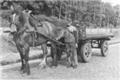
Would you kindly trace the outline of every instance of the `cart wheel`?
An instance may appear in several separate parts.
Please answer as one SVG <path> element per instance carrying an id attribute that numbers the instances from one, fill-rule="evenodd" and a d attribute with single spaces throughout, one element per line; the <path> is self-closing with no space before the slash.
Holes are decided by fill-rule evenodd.
<path id="1" fill-rule="evenodd" d="M 81 58 L 83 62 L 88 62 L 91 57 L 92 53 L 92 50 L 91 45 L 89 42 L 82 44 L 81 49 L 80 53 L 81 51 L 80 55 L 81 53 Z"/>
<path id="2" fill-rule="evenodd" d="M 108 42 L 107 41 L 103 41 L 101 44 L 101 53 L 103 57 L 104 55 L 104 57 L 108 55 Z"/>

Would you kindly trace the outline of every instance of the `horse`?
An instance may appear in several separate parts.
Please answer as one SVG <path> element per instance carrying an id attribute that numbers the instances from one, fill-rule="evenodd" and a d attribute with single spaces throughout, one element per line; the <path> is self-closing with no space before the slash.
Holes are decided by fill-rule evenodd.
<path id="1" fill-rule="evenodd" d="M 29 55 L 30 47 L 37 46 L 41 45 L 41 49 L 43 50 L 43 57 L 42 61 L 40 65 L 43 66 L 45 66 L 47 61 L 47 42 L 50 41 L 53 43 L 53 47 L 55 47 L 57 43 L 58 44 L 60 44 L 58 45 L 62 44 L 57 41 L 58 40 L 62 38 L 65 38 L 65 41 L 66 51 L 68 55 L 68 60 L 69 64 L 73 67 L 76 67 L 78 63 L 77 58 L 77 54 L 75 44 L 75 39 L 72 33 L 67 30 L 68 29 L 62 29 L 64 28 L 53 26 L 55 25 L 47 21 L 43 21 L 39 22 L 35 20 L 34 19 L 34 18 L 30 16 L 30 13 L 25 11 L 22 11 L 18 13 L 14 13 L 13 21 L 12 21 L 13 23 L 11 24 L 14 24 L 16 29 L 14 29 L 15 31 L 11 30 L 13 31 L 11 32 L 13 35 L 13 39 L 20 54 L 22 66 L 21 67 L 21 71 L 22 69 L 23 73 L 27 73 L 29 76 L 30 72 L 30 69 L 28 61 L 29 59 Z M 52 58 L 54 59 L 53 61 L 54 63 L 56 59 Z M 34 21 L 33 23 L 29 21 Z"/>

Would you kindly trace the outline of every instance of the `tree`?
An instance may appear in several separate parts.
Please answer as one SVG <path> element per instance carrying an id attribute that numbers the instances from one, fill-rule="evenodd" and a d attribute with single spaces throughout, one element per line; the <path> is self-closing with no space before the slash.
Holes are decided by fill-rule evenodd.
<path id="1" fill-rule="evenodd" d="M 112 7 L 109 3 L 104 3 L 100 0 L 41 0 L 43 1 L 39 0 L 31 0 L 33 1 L 29 0 L 25 1 L 26 0 L 19 0 L 21 1 L 17 0 L 15 1 L 13 0 L 3 0 L 3 2 L 1 4 L 2 9 L 9 9 L 11 3 L 15 3 L 21 6 L 25 9 L 27 9 L 32 10 L 32 14 L 36 15 L 40 14 L 44 15 L 43 14 L 49 17 L 49 16 L 53 16 L 58 18 L 60 20 L 70 20 L 74 21 L 75 20 L 79 20 L 79 22 L 83 22 L 89 24 L 87 25 L 92 24 L 97 25 L 97 27 L 104 27 L 108 25 L 109 24 L 111 24 L 115 26 L 119 24 L 120 22 L 119 23 L 120 18 L 118 17 L 120 17 L 120 13 L 118 9 L 120 9 L 118 6 L 116 6 Z"/>

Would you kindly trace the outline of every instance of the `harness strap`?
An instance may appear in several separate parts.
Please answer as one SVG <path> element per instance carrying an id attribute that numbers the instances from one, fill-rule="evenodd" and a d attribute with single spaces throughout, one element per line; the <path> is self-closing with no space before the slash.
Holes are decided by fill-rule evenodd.
<path id="1" fill-rule="evenodd" d="M 33 37 L 33 47 L 35 47 L 35 42 L 37 38 L 37 33 L 34 31 L 32 35 Z"/>

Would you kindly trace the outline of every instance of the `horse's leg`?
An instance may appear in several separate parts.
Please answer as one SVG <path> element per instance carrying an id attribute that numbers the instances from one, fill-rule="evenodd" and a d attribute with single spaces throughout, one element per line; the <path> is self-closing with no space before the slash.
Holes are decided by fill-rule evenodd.
<path id="1" fill-rule="evenodd" d="M 29 45 L 25 44 L 23 49 L 24 53 L 24 57 L 25 65 L 24 71 L 29 75 L 30 73 L 30 69 L 28 61 L 29 59 L 29 49 L 30 51 Z"/>
<path id="2" fill-rule="evenodd" d="M 57 49 L 55 44 L 53 43 L 51 46 L 51 55 L 53 60 L 52 64 L 54 65 L 52 66 L 57 66 L 58 65 L 57 60 L 58 60 L 57 51 L 56 52 Z"/>
<path id="3" fill-rule="evenodd" d="M 44 68 L 46 67 L 47 63 L 47 55 L 48 51 L 47 48 L 47 44 L 42 44 L 41 47 L 43 51 L 43 58 L 40 64 L 41 67 Z"/>
<path id="4" fill-rule="evenodd" d="M 58 60 L 60 60 L 62 56 L 62 50 L 59 48 L 61 47 L 57 48 L 57 56 Z"/>
<path id="5" fill-rule="evenodd" d="M 24 62 L 23 49 L 18 45 L 16 45 L 16 46 L 21 58 L 21 64 L 22 62 L 21 66 L 21 70 L 25 69 L 24 68 L 25 63 Z"/>

